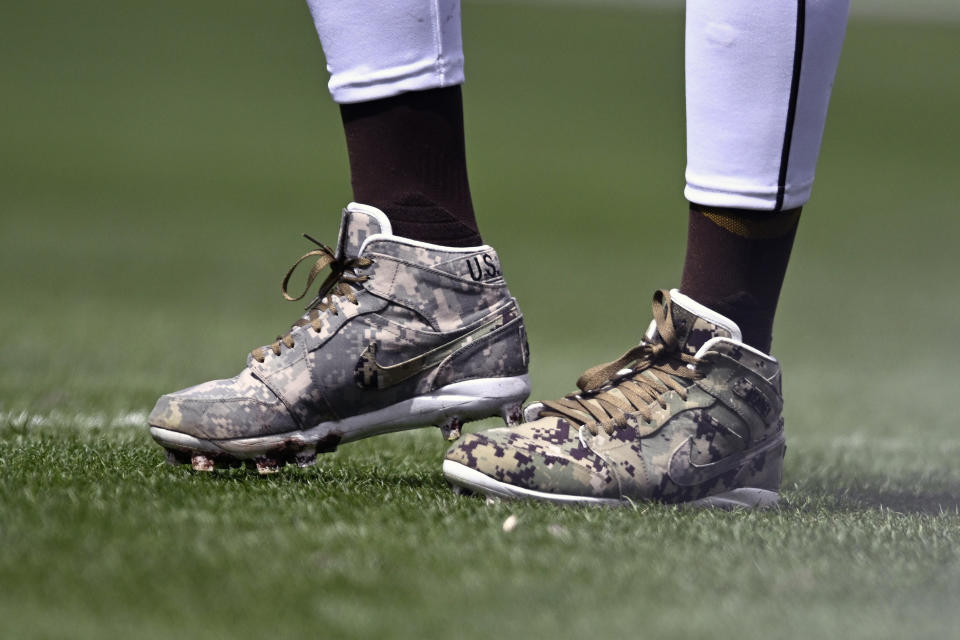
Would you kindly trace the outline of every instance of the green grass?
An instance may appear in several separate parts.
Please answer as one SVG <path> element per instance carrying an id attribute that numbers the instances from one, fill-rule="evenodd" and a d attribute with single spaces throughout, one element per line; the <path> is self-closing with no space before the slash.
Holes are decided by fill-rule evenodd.
<path id="1" fill-rule="evenodd" d="M 336 110 L 326 96 L 322 56 L 304 6 L 292 3 L 165 2 L 160 5 L 19 3 L 0 22 L 4 116 L 0 121 L 0 581 L 0 635 L 12 637 L 220 636 L 437 637 L 547 636 L 568 637 L 951 637 L 960 623 L 960 438 L 954 406 L 960 308 L 955 201 L 960 70 L 952 61 L 960 25 L 854 22 L 845 45 L 813 201 L 805 211 L 778 319 L 775 351 L 785 364 L 789 445 L 781 510 L 764 513 L 692 512 L 654 505 L 620 510 L 571 509 L 455 498 L 444 485 L 438 467 L 444 446 L 435 430 L 391 435 L 345 447 L 310 469 L 261 478 L 238 470 L 206 477 L 166 465 L 139 422 L 160 393 L 239 370 L 246 351 L 288 327 L 297 307 L 280 303 L 281 272 L 303 251 L 302 230 L 327 240 L 335 235 L 338 209 L 349 197 L 344 148 Z M 485 238 L 497 247 L 529 322 L 535 397 L 559 396 L 590 364 L 611 359 L 636 342 L 648 321 L 649 293 L 679 280 L 684 239 L 681 15 L 675 12 L 484 5 L 465 6 L 468 59 L 466 100 L 471 176 Z M 500 527 L 510 513 L 520 522 L 510 534 Z"/>

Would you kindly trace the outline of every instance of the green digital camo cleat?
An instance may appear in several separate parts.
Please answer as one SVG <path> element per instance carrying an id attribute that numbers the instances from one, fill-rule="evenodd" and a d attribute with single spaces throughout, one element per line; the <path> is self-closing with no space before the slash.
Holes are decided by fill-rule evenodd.
<path id="1" fill-rule="evenodd" d="M 733 322 L 674 290 L 656 292 L 653 302 L 654 319 L 643 342 L 613 362 L 590 369 L 578 380 L 579 391 L 554 402 L 533 403 L 524 413 L 530 422 L 511 429 L 495 428 L 467 436 L 448 451 L 443 466 L 445 476 L 455 487 L 506 498 L 534 498 L 556 502 L 616 505 L 640 501 L 653 501 L 727 507 L 762 507 L 776 504 L 786 446 L 783 427 L 780 365 L 777 360 L 742 343 L 740 331 Z"/>
<path id="2" fill-rule="evenodd" d="M 508 424 L 520 423 L 521 405 L 529 393 L 527 344 L 522 315 L 504 280 L 496 252 L 490 247 L 455 248 L 431 245 L 391 235 L 391 226 L 385 214 L 373 207 L 352 203 L 344 210 L 336 252 L 320 244 L 296 262 L 283 280 L 283 296 L 293 301 L 286 288 L 293 270 L 304 260 L 315 259 L 303 295 L 324 267 L 331 270 L 307 311 L 287 333 L 268 346 L 257 348 L 248 356 L 246 368 L 234 378 L 212 381 L 161 397 L 148 418 L 152 437 L 166 449 L 169 463 L 190 463 L 197 471 L 252 460 L 261 473 L 270 473 L 289 461 L 305 467 L 314 463 L 316 453 L 335 449 L 339 444 L 387 432 L 429 425 L 439 425 L 450 440 L 458 437 L 462 423 L 500 414 Z"/>

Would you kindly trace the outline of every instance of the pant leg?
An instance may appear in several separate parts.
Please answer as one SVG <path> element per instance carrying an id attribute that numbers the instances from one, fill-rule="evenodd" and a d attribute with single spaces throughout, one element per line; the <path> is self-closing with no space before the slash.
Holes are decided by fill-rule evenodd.
<path id="1" fill-rule="evenodd" d="M 830 96 L 846 26 L 849 0 L 687 0 L 686 43 L 687 164 L 685 197 L 690 201 L 702 205 L 762 210 L 790 209 L 802 206 L 810 197 Z"/>
<path id="2" fill-rule="evenodd" d="M 325 54 L 330 75 L 329 88 L 333 99 L 338 103 L 362 102 L 393 96 L 404 92 L 431 89 L 461 84 L 464 79 L 459 0 L 307 0 Z"/>

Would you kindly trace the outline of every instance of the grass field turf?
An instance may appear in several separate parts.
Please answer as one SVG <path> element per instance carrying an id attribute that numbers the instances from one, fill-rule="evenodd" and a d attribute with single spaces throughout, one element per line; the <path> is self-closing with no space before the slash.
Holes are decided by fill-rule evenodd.
<path id="1" fill-rule="evenodd" d="M 169 3 L 144 8 L 104 1 L 78 11 L 66 2 L 11 6 L 0 27 L 5 113 L 0 125 L 0 496 L 0 635 L 12 637 L 216 636 L 439 637 L 644 635 L 654 637 L 956 637 L 960 588 L 960 439 L 955 411 L 958 314 L 955 195 L 960 71 L 952 61 L 959 26 L 855 21 L 846 42 L 813 201 L 804 214 L 777 326 L 775 353 L 784 361 L 789 445 L 781 510 L 766 513 L 691 512 L 655 505 L 618 511 L 460 500 L 445 487 L 438 468 L 444 446 L 436 430 L 392 435 L 344 447 L 311 469 L 265 478 L 236 471 L 205 477 L 168 467 L 138 422 L 160 393 L 239 370 L 246 352 L 286 328 L 299 307 L 282 304 L 277 290 L 282 271 L 304 251 L 303 230 L 330 241 L 336 232 L 336 212 L 349 197 L 342 133 L 326 92 L 320 49 L 302 3 Z M 497 247 L 529 321 L 535 397 L 557 397 L 586 366 L 614 358 L 637 340 L 648 320 L 650 290 L 678 282 L 684 238 L 681 14 L 633 10 L 466 5 L 467 117 L 473 187 L 486 239 Z M 507 535 L 500 524 L 512 513 L 520 524 Z"/>

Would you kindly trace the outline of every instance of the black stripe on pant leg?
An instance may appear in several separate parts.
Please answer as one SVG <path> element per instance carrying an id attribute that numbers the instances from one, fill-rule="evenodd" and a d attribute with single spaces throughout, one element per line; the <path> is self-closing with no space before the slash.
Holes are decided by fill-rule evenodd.
<path id="1" fill-rule="evenodd" d="M 803 53 L 805 22 L 805 0 L 797 0 L 797 11 L 795 44 L 792 77 L 788 108 L 781 159 L 777 195 L 774 211 L 780 211 L 783 207 L 789 159 L 798 98 Z"/>

